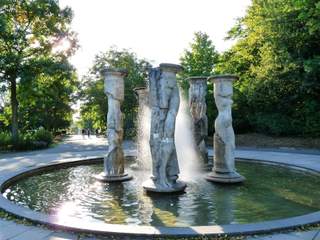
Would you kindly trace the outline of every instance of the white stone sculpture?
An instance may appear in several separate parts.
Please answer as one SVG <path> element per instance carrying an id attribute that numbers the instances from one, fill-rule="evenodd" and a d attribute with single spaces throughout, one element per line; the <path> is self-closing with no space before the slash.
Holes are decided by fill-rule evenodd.
<path id="1" fill-rule="evenodd" d="M 232 115 L 231 111 L 233 100 L 232 102 L 233 89 L 232 82 L 238 78 L 232 75 L 219 75 L 208 78 L 213 82 L 214 86 L 214 95 L 215 101 L 218 111 L 218 116 L 215 121 L 214 148 L 214 166 L 211 173 L 205 178 L 210 181 L 225 183 L 234 183 L 241 182 L 245 180 L 243 176 L 236 172 L 235 165 L 235 158 L 234 154 L 235 150 L 235 138 L 234 131 L 232 125 Z"/>
<path id="2" fill-rule="evenodd" d="M 152 177 L 143 184 L 144 190 L 155 192 L 170 192 L 183 191 L 186 187 L 185 183 L 178 181 L 179 167 L 176 150 L 174 138 L 176 120 L 176 116 L 179 108 L 180 101 L 179 90 L 177 85 L 176 74 L 178 72 L 182 69 L 181 66 L 173 64 L 163 64 L 156 68 L 151 69 L 149 75 L 149 105 L 151 109 L 150 150 L 151 148 L 152 162 Z"/>
<path id="3" fill-rule="evenodd" d="M 206 113 L 207 109 L 206 101 L 207 87 L 207 77 L 195 76 L 197 77 L 192 77 L 188 78 L 189 84 L 190 85 L 189 90 L 189 104 L 193 125 L 193 132 L 195 140 L 197 146 L 197 150 L 201 163 L 205 169 L 210 169 L 211 171 L 213 165 L 212 160 L 209 160 L 208 155 L 206 144 L 206 140 L 208 136 L 208 121 Z"/>
<path id="4" fill-rule="evenodd" d="M 124 155 L 122 147 L 123 137 L 123 115 L 121 111 L 121 104 L 124 100 L 124 78 L 127 73 L 125 70 L 120 69 L 116 69 L 106 68 L 103 72 L 105 78 L 104 83 L 104 91 L 108 98 L 107 130 L 108 148 L 108 152 L 104 159 L 104 172 L 96 176 L 98 180 L 107 182 L 120 181 L 124 181 L 129 180 L 133 178 L 124 172 Z"/>

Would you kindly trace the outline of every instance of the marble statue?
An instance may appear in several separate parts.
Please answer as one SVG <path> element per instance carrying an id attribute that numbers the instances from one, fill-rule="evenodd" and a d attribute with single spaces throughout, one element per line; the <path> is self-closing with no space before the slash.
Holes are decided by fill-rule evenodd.
<path id="1" fill-rule="evenodd" d="M 207 180 L 216 182 L 229 183 L 233 183 L 240 182 L 244 181 L 244 177 L 237 173 L 235 167 L 235 138 L 234 131 L 232 125 L 232 115 L 231 111 L 233 100 L 232 102 L 233 88 L 232 82 L 238 77 L 231 75 L 219 75 L 208 78 L 213 82 L 214 86 L 214 95 L 215 101 L 218 111 L 218 115 L 215 121 L 214 148 L 214 166 L 211 173 L 206 177 Z"/>
<path id="2" fill-rule="evenodd" d="M 206 141 L 208 134 L 208 121 L 206 113 L 207 107 L 206 103 L 207 85 L 207 77 L 190 77 L 188 79 L 190 87 L 189 88 L 189 103 L 190 111 L 192 119 L 193 127 L 193 133 L 197 147 L 197 152 L 202 164 L 205 169 L 210 169 L 211 171 L 213 165 L 212 160 L 209 160 L 208 153 L 206 145 Z"/>
<path id="3" fill-rule="evenodd" d="M 107 155 L 104 158 L 104 172 L 96 176 L 98 180 L 107 182 L 118 181 L 124 181 L 129 180 L 133 178 L 124 172 L 124 155 L 122 146 L 123 138 L 123 115 L 121 111 L 121 104 L 124 100 L 124 78 L 127 74 L 125 70 L 121 69 L 116 69 L 106 68 L 103 72 L 105 78 L 104 83 L 104 91 L 107 96 L 108 100 L 107 129 L 108 149 Z"/>
<path id="4" fill-rule="evenodd" d="M 144 183 L 143 186 L 146 191 L 159 192 L 170 192 L 183 191 L 186 186 L 184 182 L 177 181 L 179 173 L 179 168 L 174 138 L 175 131 L 176 117 L 179 108 L 180 100 L 179 91 L 175 74 L 181 70 L 181 66 L 173 64 L 162 63 L 158 68 L 151 69 L 149 73 L 149 104 L 151 111 L 150 145 L 152 160 L 152 177 Z"/>

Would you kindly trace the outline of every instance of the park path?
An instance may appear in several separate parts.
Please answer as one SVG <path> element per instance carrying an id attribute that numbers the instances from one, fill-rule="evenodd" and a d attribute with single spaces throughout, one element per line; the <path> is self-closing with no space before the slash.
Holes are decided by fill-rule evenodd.
<path id="1" fill-rule="evenodd" d="M 106 139 L 92 136 L 90 138 L 79 135 L 75 135 L 66 138 L 62 143 L 50 149 L 28 152 L 24 152 L 5 154 L 0 154 L 0 178 L 15 171 L 35 166 L 49 163 L 54 161 L 69 160 L 72 158 L 83 158 L 95 156 L 102 156 L 106 151 Z M 72 240 L 70 239 L 92 240 L 98 238 L 85 238 L 77 234 L 32 226 L 27 226 L 10 221 L 0 219 L 0 240 Z M 266 150 L 256 149 L 238 149 L 235 156 L 243 158 L 260 160 L 270 160 L 284 164 L 289 163 L 297 166 L 310 168 L 320 171 L 320 154 L 313 154 L 307 151 L 288 151 L 275 149 L 275 150 L 270 149 Z M 294 232 L 283 234 L 276 234 L 263 236 L 249 237 L 246 239 L 253 240 L 320 240 L 320 229 L 306 232 Z M 131 154 L 135 152 L 135 147 L 133 143 L 128 141 L 124 143 L 125 151 Z M 208 151 L 212 154 L 212 150 Z"/>
<path id="2" fill-rule="evenodd" d="M 12 153 L 4 154 L 0 154 L 0 177 L 7 173 L 15 171 L 21 169 L 27 168 L 41 164 L 49 163 L 58 160 L 70 160 L 70 158 L 83 158 L 95 156 L 101 156 L 106 153 L 107 148 L 106 144 L 107 140 L 101 137 L 91 136 L 90 138 L 86 137 L 83 138 L 81 135 L 73 135 L 66 138 L 63 142 L 52 148 L 42 150 L 23 152 Z M 127 141 L 123 144 L 127 152 L 135 152 L 135 145 L 131 142 Z"/>

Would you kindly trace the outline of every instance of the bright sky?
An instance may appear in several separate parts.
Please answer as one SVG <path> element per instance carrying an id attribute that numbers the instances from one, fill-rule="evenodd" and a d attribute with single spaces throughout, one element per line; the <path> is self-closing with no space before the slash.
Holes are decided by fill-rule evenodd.
<path id="1" fill-rule="evenodd" d="M 250 5 L 251 0 L 159 0 L 92 0 L 88 1 L 72 0 L 60 0 L 60 5 L 63 7 L 67 5 L 73 9 L 74 13 L 73 29 L 79 34 L 79 42 L 81 47 L 72 59 L 72 63 L 76 66 L 80 75 L 85 74 L 90 67 L 96 54 L 107 49 L 114 44 L 120 48 L 128 48 L 137 54 L 139 58 L 145 58 L 156 65 L 162 62 L 179 63 L 179 59 L 184 49 L 188 48 L 190 42 L 192 42 L 194 32 L 199 31 L 204 31 L 210 36 L 218 51 L 224 51 L 233 44 L 229 41 L 224 41 L 227 32 L 234 24 L 237 18 L 245 15 L 246 8 Z"/>

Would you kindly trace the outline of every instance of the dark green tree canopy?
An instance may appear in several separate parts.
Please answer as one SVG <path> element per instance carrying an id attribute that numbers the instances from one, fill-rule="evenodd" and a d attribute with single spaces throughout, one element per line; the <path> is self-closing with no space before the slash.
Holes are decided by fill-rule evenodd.
<path id="1" fill-rule="evenodd" d="M 179 75 L 183 82 L 187 77 L 194 76 L 210 76 L 213 69 L 218 60 L 218 54 L 212 42 L 207 34 L 202 32 L 195 32 L 193 41 L 190 45 L 190 49 L 186 49 L 180 59 L 180 62 L 184 69 L 184 71 Z M 187 85 L 184 82 L 183 85 Z"/>
<path id="2" fill-rule="evenodd" d="M 0 4 L 0 70 L 3 75 L 1 79 L 6 80 L 10 79 L 12 72 L 16 72 L 17 76 L 23 69 L 24 64 L 28 64 L 29 60 L 45 55 L 52 55 L 54 48 L 61 44 L 61 41 L 69 41 L 71 47 L 62 53 L 55 53 L 61 57 L 69 56 L 75 51 L 77 46 L 75 33 L 70 30 L 70 25 L 73 15 L 70 8 L 60 9 L 58 1 L 50 0 L 3 0 Z"/>
<path id="3" fill-rule="evenodd" d="M 77 101 L 77 92 L 79 85 L 75 69 L 65 60 L 58 61 L 54 59 L 42 59 L 42 61 L 38 63 L 40 66 L 35 63 L 32 64 L 32 69 L 36 72 L 40 70 L 36 75 L 30 78 L 26 76 L 23 81 L 19 84 L 19 93 L 18 97 L 20 110 L 19 113 L 19 119 L 21 130 L 35 129 L 42 127 L 54 133 L 68 128 L 72 121 L 72 113 L 73 115 L 72 105 Z"/>
<path id="4" fill-rule="evenodd" d="M 67 58 L 73 54 L 77 48 L 76 34 L 71 30 L 70 25 L 73 15 L 70 8 L 61 9 L 57 0 L 2 0 L 0 3 L 0 81 L 10 92 L 11 119 L 10 124 L 12 128 L 12 135 L 17 141 L 18 135 L 18 130 L 19 114 L 18 105 L 19 85 L 31 81 L 41 78 L 44 74 L 51 75 L 55 75 L 58 71 L 63 72 L 67 64 Z M 74 71 L 65 70 L 65 74 L 69 74 Z M 64 49 L 60 46 L 69 46 Z"/>
<path id="5" fill-rule="evenodd" d="M 237 39 L 237 43 L 228 51 L 224 53 L 215 71 L 220 72 L 231 72 L 240 75 L 240 80 L 236 85 L 239 98 L 234 102 L 238 102 L 242 113 L 239 117 L 249 124 L 248 128 L 270 134 L 287 135 L 305 135 L 320 136 L 320 130 L 320 78 L 320 3 L 316 0 L 253 0 L 244 18 L 240 19 L 236 25 L 229 33 L 229 38 Z"/>
<path id="6" fill-rule="evenodd" d="M 95 59 L 94 63 L 88 75 L 83 78 L 82 95 L 83 93 L 83 103 L 81 109 L 82 127 L 89 127 L 98 128 L 105 131 L 107 108 L 107 99 L 104 93 L 104 80 L 101 72 L 105 67 L 122 68 L 128 70 L 128 74 L 125 78 L 125 99 L 121 109 L 125 115 L 124 121 L 125 137 L 133 137 L 135 134 L 135 120 L 137 117 L 137 100 L 134 94 L 133 89 L 138 86 L 145 86 L 148 70 L 151 66 L 146 60 L 137 58 L 136 54 L 126 49 L 119 49 L 115 47 L 112 47 L 105 52 L 98 54 Z"/>

